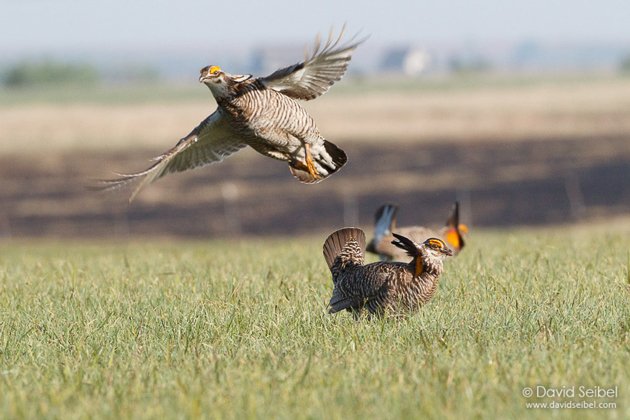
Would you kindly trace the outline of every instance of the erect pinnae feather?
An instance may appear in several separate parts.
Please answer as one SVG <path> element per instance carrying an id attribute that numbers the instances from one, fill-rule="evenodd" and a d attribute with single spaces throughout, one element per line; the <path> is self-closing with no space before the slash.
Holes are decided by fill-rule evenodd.
<path id="1" fill-rule="evenodd" d="M 393 235 L 396 239 L 391 242 L 393 245 L 406 251 L 409 256 L 414 257 L 418 255 L 419 251 L 417 245 L 410 239 L 399 234 L 393 233 Z"/>

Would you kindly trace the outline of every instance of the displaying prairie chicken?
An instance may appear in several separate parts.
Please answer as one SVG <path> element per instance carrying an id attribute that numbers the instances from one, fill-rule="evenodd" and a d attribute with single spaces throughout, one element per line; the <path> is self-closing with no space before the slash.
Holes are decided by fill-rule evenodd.
<path id="1" fill-rule="evenodd" d="M 199 80 L 207 86 L 216 100 L 218 108 L 172 148 L 155 159 L 155 163 L 146 170 L 126 175 L 120 173 L 120 178 L 102 181 L 106 184 L 102 189 L 116 188 L 134 181 L 140 181 L 130 197 L 130 202 L 142 188 L 156 179 L 173 172 L 180 172 L 219 161 L 247 145 L 266 156 L 288 162 L 290 172 L 302 183 L 316 183 L 338 171 L 348 161 L 345 152 L 325 139 L 320 133 L 312 118 L 296 100 L 312 100 L 323 94 L 344 75 L 354 50 L 363 40 L 341 44 L 343 29 L 338 37 L 333 37 L 331 33 L 324 44 L 317 38 L 312 54 L 302 62 L 278 70 L 268 76 L 255 78 L 251 75 L 236 75 L 225 72 L 216 64 L 202 68 Z"/>
<path id="2" fill-rule="evenodd" d="M 392 261 L 403 261 L 408 259 L 406 252 L 393 244 L 394 232 L 400 235 L 405 236 L 416 242 L 421 243 L 431 237 L 436 237 L 440 238 L 446 242 L 457 255 L 465 245 L 464 236 L 468 231 L 468 227 L 464 224 L 459 224 L 459 203 L 455 201 L 450 215 L 444 227 L 440 229 L 433 229 L 422 226 L 417 226 L 397 227 L 396 217 L 398 210 L 398 206 L 391 204 L 385 204 L 378 209 L 375 215 L 375 226 L 374 237 L 369 243 L 367 247 L 367 251 L 379 255 L 381 260 Z"/>
<path id="3" fill-rule="evenodd" d="M 380 315 L 386 313 L 400 314 L 417 310 L 420 306 L 430 300 L 436 291 L 439 277 L 443 270 L 443 259 L 454 254 L 441 239 L 429 238 L 420 245 L 401 235 L 394 234 L 393 245 L 405 251 L 412 261 L 408 263 L 394 262 L 377 262 L 364 265 L 365 234 L 360 228 L 345 228 L 332 233 L 326 240 L 323 247 L 324 257 L 331 271 L 334 287 L 332 297 L 329 304 L 329 313 L 335 313 L 345 309 L 357 315 L 365 308 L 372 314 Z"/>

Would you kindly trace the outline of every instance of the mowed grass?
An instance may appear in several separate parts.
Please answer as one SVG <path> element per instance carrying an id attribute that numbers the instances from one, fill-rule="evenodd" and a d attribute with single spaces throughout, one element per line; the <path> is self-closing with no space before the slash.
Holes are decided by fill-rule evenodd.
<path id="1" fill-rule="evenodd" d="M 58 244 L 7 243 L 0 247 L 0 417 L 28 417 L 217 417 L 327 418 L 470 417 L 574 416 L 626 418 L 630 415 L 630 345 L 629 232 L 568 228 L 551 230 L 495 232 L 473 232 L 467 250 L 448 263 L 436 297 L 417 314 L 406 319 L 353 320 L 349 314 L 327 315 L 326 305 L 331 293 L 331 280 L 320 251 L 324 235 L 295 239 L 189 242 L 134 242 L 127 244 L 64 243 Z M 616 410 L 527 410 L 521 389 L 541 384 L 548 387 L 576 386 L 576 401 L 615 402 Z M 577 386 L 619 387 L 617 399 L 577 398 Z"/>

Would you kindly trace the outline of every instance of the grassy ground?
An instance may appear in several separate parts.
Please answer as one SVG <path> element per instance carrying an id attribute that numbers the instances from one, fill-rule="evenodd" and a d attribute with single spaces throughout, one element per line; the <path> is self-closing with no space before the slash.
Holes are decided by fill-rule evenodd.
<path id="1" fill-rule="evenodd" d="M 222 418 L 263 417 L 287 418 L 436 417 L 511 417 L 555 415 L 623 418 L 630 416 L 630 261 L 628 233 L 592 228 L 546 231 L 476 232 L 462 256 L 450 261 L 435 299 L 418 314 L 403 321 L 389 319 L 355 322 L 346 314 L 326 315 L 331 284 L 321 252 L 323 236 L 289 241 L 197 242 L 109 244 L 54 244 L 6 243 L 0 247 L 0 417 L 162 417 L 193 417 L 201 414 Z M 553 398 L 523 398 L 521 389 L 538 385 L 549 387 L 576 386 L 576 401 L 615 402 L 616 410 L 534 410 L 524 407 L 527 401 L 552 402 Z M 577 398 L 578 386 L 618 387 L 617 398 Z"/>

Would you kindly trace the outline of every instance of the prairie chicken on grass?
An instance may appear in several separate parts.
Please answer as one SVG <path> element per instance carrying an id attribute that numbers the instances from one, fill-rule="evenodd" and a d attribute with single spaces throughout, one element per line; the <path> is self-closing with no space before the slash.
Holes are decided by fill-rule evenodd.
<path id="1" fill-rule="evenodd" d="M 443 259 L 453 254 L 442 240 L 435 238 L 428 239 L 422 243 L 418 244 L 403 236 L 395 234 L 393 244 L 407 253 L 412 259 L 410 263 L 390 262 L 377 262 L 364 265 L 365 233 L 357 228 L 345 228 L 332 233 L 326 240 L 323 247 L 324 256 L 332 274 L 334 289 L 329 305 L 329 313 L 335 313 L 345 309 L 357 315 L 365 308 L 372 314 L 382 314 L 386 313 L 400 314 L 416 310 L 423 304 L 430 300 L 436 291 L 439 277 L 443 270 Z"/>
<path id="2" fill-rule="evenodd" d="M 216 65 L 203 67 L 199 80 L 207 86 L 216 100 L 218 108 L 172 148 L 156 158 L 156 162 L 146 170 L 128 175 L 123 174 L 117 179 L 103 181 L 106 185 L 100 189 L 116 188 L 134 181 L 140 181 L 130 197 L 130 202 L 142 188 L 156 179 L 173 172 L 179 172 L 216 162 L 246 146 L 250 146 L 262 155 L 288 162 L 289 169 L 293 176 L 303 183 L 316 183 L 338 171 L 348 161 L 345 152 L 325 139 L 320 133 L 312 118 L 296 100 L 312 100 L 323 94 L 344 75 L 354 50 L 364 40 L 341 43 L 343 31 L 336 38 L 331 35 L 322 46 L 318 37 L 311 55 L 302 62 L 280 69 L 265 77 L 254 77 L 250 75 L 234 75 L 226 72 Z"/>
<path id="3" fill-rule="evenodd" d="M 400 235 L 405 236 L 416 242 L 420 243 L 431 237 L 436 237 L 440 238 L 446 242 L 457 255 L 465 245 L 464 236 L 468 231 L 468 227 L 464 224 L 459 224 L 459 203 L 455 201 L 450 215 L 444 227 L 440 229 L 433 229 L 422 226 L 417 226 L 397 227 L 396 222 L 397 206 L 392 204 L 385 204 L 378 209 L 375 215 L 375 226 L 374 237 L 369 243 L 367 247 L 367 251 L 379 255 L 381 260 L 392 261 L 400 261 L 409 260 L 406 252 L 393 244 L 394 236 L 394 232 Z"/>

